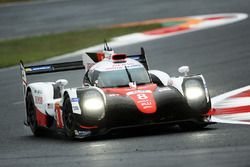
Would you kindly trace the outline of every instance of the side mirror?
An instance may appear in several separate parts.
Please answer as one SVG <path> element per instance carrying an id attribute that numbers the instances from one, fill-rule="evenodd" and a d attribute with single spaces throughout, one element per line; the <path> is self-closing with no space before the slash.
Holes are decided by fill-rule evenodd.
<path id="1" fill-rule="evenodd" d="M 60 79 L 56 81 L 56 84 L 59 85 L 60 88 L 64 88 L 68 83 L 69 82 L 65 79 Z"/>
<path id="2" fill-rule="evenodd" d="M 184 76 L 187 76 L 188 72 L 190 71 L 189 66 L 182 66 L 178 68 L 178 72 L 182 74 L 184 74 Z"/>
<path id="3" fill-rule="evenodd" d="M 100 81 L 96 80 L 95 79 L 94 86 L 97 86 L 99 82 Z"/>

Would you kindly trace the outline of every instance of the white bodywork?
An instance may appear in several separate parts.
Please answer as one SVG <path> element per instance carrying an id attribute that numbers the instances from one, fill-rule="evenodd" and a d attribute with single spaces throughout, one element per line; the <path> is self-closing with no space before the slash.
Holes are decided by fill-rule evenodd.
<path id="1" fill-rule="evenodd" d="M 76 89 L 77 88 L 65 89 L 64 89 L 63 85 L 61 88 L 61 98 L 57 98 L 55 99 L 53 98 L 54 96 L 53 84 L 60 84 L 60 80 L 59 80 L 55 82 L 42 82 L 32 83 L 28 85 L 29 90 L 30 89 L 33 96 L 34 102 L 36 107 L 42 114 L 51 116 L 52 117 L 57 121 L 58 116 L 56 112 L 57 108 L 55 107 L 58 105 L 62 107 L 63 103 L 63 96 L 64 92 L 67 92 L 71 99 L 72 98 L 77 98 Z M 72 106 L 73 112 L 77 114 L 81 114 L 81 112 L 80 107 L 78 103 L 72 101 Z M 62 116 L 62 112 L 60 108 L 60 116 Z"/>
<path id="2" fill-rule="evenodd" d="M 160 79 L 164 86 L 173 86 L 177 88 L 182 94 L 183 96 L 184 94 L 182 88 L 183 77 L 170 77 L 167 73 L 157 70 L 149 70 L 150 75 L 151 74 L 154 74 L 156 76 Z"/>
<path id="3" fill-rule="evenodd" d="M 27 86 L 31 89 L 31 90 L 33 97 L 35 105 L 39 111 L 40 111 L 44 114 L 49 114 L 47 115 L 53 116 L 55 115 L 54 108 L 55 110 L 54 105 L 50 106 L 47 104 L 54 104 L 59 99 L 53 99 L 54 94 L 53 93 L 53 88 L 52 84 L 56 84 L 52 82 L 39 82 L 35 83 L 32 83 Z"/>

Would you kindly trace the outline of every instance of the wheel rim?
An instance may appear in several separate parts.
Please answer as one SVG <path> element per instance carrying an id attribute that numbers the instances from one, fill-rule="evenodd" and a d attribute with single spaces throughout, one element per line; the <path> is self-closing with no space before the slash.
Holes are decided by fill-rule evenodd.
<path id="1" fill-rule="evenodd" d="M 68 102 L 67 104 L 66 102 L 65 112 L 64 110 L 65 115 L 64 113 L 65 127 L 70 130 L 71 130 L 73 126 L 73 113 L 69 111 L 71 111 L 71 107 Z"/>

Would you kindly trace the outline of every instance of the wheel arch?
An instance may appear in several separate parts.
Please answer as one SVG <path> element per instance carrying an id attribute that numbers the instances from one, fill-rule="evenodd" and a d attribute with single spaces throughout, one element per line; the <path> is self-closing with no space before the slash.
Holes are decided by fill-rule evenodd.
<path id="1" fill-rule="evenodd" d="M 170 76 L 166 73 L 162 71 L 158 70 L 149 70 L 148 72 L 153 82 L 155 83 L 159 86 L 167 86 L 169 84 Z"/>

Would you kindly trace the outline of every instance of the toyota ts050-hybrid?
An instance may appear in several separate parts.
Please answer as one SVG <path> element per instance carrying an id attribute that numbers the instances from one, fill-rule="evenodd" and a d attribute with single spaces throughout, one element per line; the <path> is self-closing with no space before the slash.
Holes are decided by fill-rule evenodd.
<path id="1" fill-rule="evenodd" d="M 203 128 L 211 123 L 207 114 L 211 108 L 211 103 L 209 93 L 204 79 L 202 75 L 189 75 L 189 66 L 183 66 L 177 70 L 182 74 L 178 77 L 170 77 L 167 73 L 157 70 L 149 70 L 145 53 L 143 48 L 141 48 L 141 53 L 136 55 L 128 55 L 121 53 L 116 53 L 106 45 L 102 52 L 84 54 L 82 60 L 80 61 L 32 66 L 24 66 L 23 62 L 20 62 L 20 66 L 24 91 L 24 97 L 26 109 L 25 113 L 26 117 L 25 124 L 30 127 L 35 136 L 41 135 L 44 130 L 49 129 L 62 132 L 70 138 L 82 138 L 95 135 L 103 134 L 113 129 L 124 127 L 143 126 L 157 124 L 165 124 L 178 125 L 184 129 L 196 129 Z M 26 76 L 53 72 L 82 69 L 83 73 L 79 78 L 84 83 L 78 87 L 66 88 L 68 83 L 67 79 L 61 79 L 51 82 L 40 82 L 28 83 Z"/>

